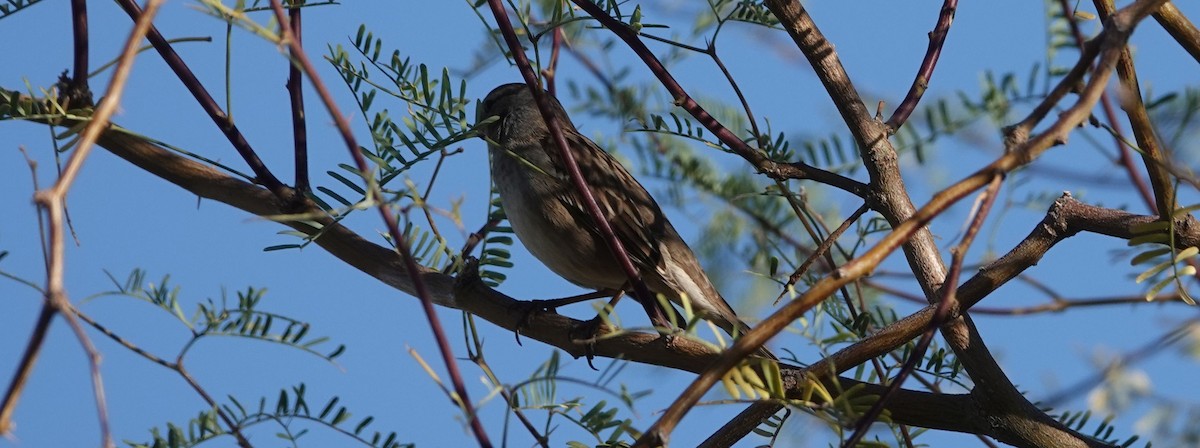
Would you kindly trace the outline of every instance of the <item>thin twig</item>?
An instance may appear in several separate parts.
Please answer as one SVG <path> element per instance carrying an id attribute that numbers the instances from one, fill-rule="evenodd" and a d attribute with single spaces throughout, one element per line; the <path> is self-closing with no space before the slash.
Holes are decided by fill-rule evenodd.
<path id="1" fill-rule="evenodd" d="M 74 61 L 71 86 L 77 90 L 81 88 L 85 90 L 88 84 L 87 79 L 89 71 L 89 47 L 88 20 L 86 0 L 71 0 L 73 41 L 73 51 Z"/>
<path id="2" fill-rule="evenodd" d="M 761 145 L 764 137 L 761 133 L 756 120 L 749 103 L 736 80 L 733 76 L 717 53 L 716 44 L 717 37 L 720 30 L 728 18 L 722 19 L 718 17 L 718 25 L 707 47 L 702 52 L 710 56 L 730 85 L 738 99 L 746 115 L 751 131 L 756 143 Z"/>
<path id="3" fill-rule="evenodd" d="M 446 159 L 448 156 L 461 152 L 461 148 L 456 151 L 449 151 L 443 148 L 439 152 L 439 157 L 431 173 L 430 178 L 426 185 L 426 189 L 418 198 L 415 205 L 420 208 L 430 228 L 430 232 L 438 238 L 444 241 L 444 237 L 434 219 L 433 212 L 428 204 L 428 200 Z M 448 248 L 444 249 L 447 255 L 453 255 Z M 453 263 L 448 267 L 453 268 Z"/>
<path id="4" fill-rule="evenodd" d="M 463 247 L 460 251 L 460 258 L 465 259 L 468 257 L 478 243 L 482 242 L 491 229 L 500 224 L 501 220 L 497 219 L 491 219 L 480 226 L 479 230 L 469 235 Z"/>
<path id="5" fill-rule="evenodd" d="M 245 448 L 251 448 L 251 444 L 241 432 L 242 428 L 222 408 L 190 374 L 183 365 L 183 359 L 189 348 L 199 339 L 199 335 L 194 333 L 177 356 L 174 363 L 149 352 L 96 321 L 72 305 L 71 312 L 82 320 L 115 342 L 136 354 L 152 362 L 179 374 L 184 381 L 199 395 L 228 427 L 230 432 L 238 442 L 239 446 Z"/>
<path id="6" fill-rule="evenodd" d="M 177 370 L 177 365 L 173 362 L 169 361 L 151 353 L 140 347 L 116 333 L 77 308 L 72 306 L 72 313 L 79 317 L 83 321 L 99 331 L 113 341 L 147 360 L 172 370 Z"/>
<path id="7" fill-rule="evenodd" d="M 470 340 L 475 349 L 468 349 L 468 358 L 479 367 L 494 385 L 499 388 L 499 392 L 510 410 L 540 446 L 544 448 L 549 448 L 549 438 L 545 435 L 541 434 L 517 404 L 510 388 L 502 385 L 492 368 L 483 355 L 484 346 L 480 340 L 475 324 L 474 316 L 468 313 L 463 313 L 469 334 Z"/>
<path id="8" fill-rule="evenodd" d="M 906 96 L 886 122 L 889 129 L 893 132 L 898 129 L 906 122 L 926 91 L 938 61 L 957 8 L 957 0 L 944 0 L 937 22 L 933 31 L 929 33 L 929 42 L 926 53 L 918 70 L 912 85 Z"/>
<path id="9" fill-rule="evenodd" d="M 80 140 L 56 183 L 48 189 L 37 191 L 34 196 L 35 202 L 47 218 L 46 225 L 49 230 L 49 256 L 47 262 L 45 301 L 28 346 L 0 409 L 0 433 L 6 432 L 11 426 L 11 416 L 19 396 L 35 362 L 51 320 L 55 314 L 62 313 L 88 356 L 94 397 L 101 430 L 101 447 L 115 446 L 112 440 L 102 378 L 99 367 L 100 356 L 76 318 L 70 312 L 71 306 L 64 287 L 65 256 L 64 202 L 72 184 L 103 130 L 108 127 L 110 118 L 117 109 L 132 67 L 139 43 L 151 26 L 152 19 L 162 0 L 148 0 L 146 11 L 132 29 L 123 49 L 120 62 L 109 83 L 105 97 L 96 108 L 93 117 L 80 135 Z"/>
<path id="10" fill-rule="evenodd" d="M 813 253 L 808 256 L 794 272 L 790 275 L 775 303 L 778 303 L 792 288 L 807 271 L 816 260 L 828 254 L 829 250 L 841 235 L 869 209 L 865 203 L 854 212 L 836 229 L 823 240 Z"/>
<path id="11" fill-rule="evenodd" d="M 866 195 L 866 185 L 855 180 L 799 162 L 785 163 L 772 160 L 763 152 L 751 147 L 712 116 L 691 97 L 640 39 L 636 33 L 623 23 L 612 17 L 590 0 L 571 0 L 578 6 L 623 40 L 647 66 L 673 96 L 675 104 L 686 111 L 734 152 L 749 162 L 759 171 L 774 179 L 808 179 L 833 186 L 860 197 Z"/>
<path id="12" fill-rule="evenodd" d="M 13 430 L 12 417 L 20 397 L 27 382 L 30 377 L 51 322 L 55 313 L 55 308 L 47 303 L 43 305 L 36 319 L 34 328 L 14 374 L 10 382 L 3 400 L 0 404 L 0 435 L 8 434 Z"/>
<path id="13" fill-rule="evenodd" d="M 293 200 L 293 194 L 265 165 L 233 122 L 220 107 L 191 70 L 157 29 L 152 26 L 146 36 L 159 54 L 193 96 L 197 102 L 222 132 L 255 174 L 255 181 L 266 187 L 279 198 L 285 200 Z M 131 0 L 117 0 L 118 3 L 129 16 L 136 21 L 145 13 Z"/>
<path id="14" fill-rule="evenodd" d="M 227 413 L 223 411 L 219 405 L 195 379 L 186 369 L 183 363 L 183 353 L 181 353 L 175 364 L 175 370 L 196 393 L 213 409 L 229 428 L 241 448 L 252 448 L 252 446 L 242 433 L 239 427 Z"/>
<path id="15" fill-rule="evenodd" d="M 1118 78 L 1122 91 L 1119 97 L 1121 108 L 1126 112 L 1153 190 L 1153 200 L 1149 205 L 1158 212 L 1162 220 L 1170 220 L 1176 207 L 1175 190 L 1170 174 L 1163 166 L 1168 163 L 1167 157 L 1160 146 L 1143 99 L 1131 53 L 1126 46 L 1116 67 Z M 1093 0 L 1101 19 L 1105 20 L 1116 11 L 1112 0 Z M 1114 130 L 1119 130 L 1116 122 L 1111 122 Z"/>
<path id="16" fill-rule="evenodd" d="M 299 66 L 289 63 L 289 73 L 286 85 L 289 96 L 292 121 L 294 154 L 295 188 L 303 195 L 311 190 L 309 175 L 306 121 L 302 85 L 302 74 Z M 298 7 L 289 8 L 289 15 L 290 25 L 295 37 L 297 46 L 302 47 L 302 8 Z"/>
<path id="17" fill-rule="evenodd" d="M 1121 305 L 1160 304 L 1173 303 L 1186 304 L 1179 293 L 1157 295 L 1148 300 L 1144 295 L 1105 297 L 1078 299 L 1056 298 L 1045 304 L 1022 307 L 1003 308 L 974 306 L 970 308 L 972 315 L 1021 316 L 1035 314 L 1063 312 L 1070 309 L 1103 306 Z M 926 300 L 918 294 L 914 294 L 882 283 L 864 280 L 868 286 L 881 292 L 912 303 L 927 304 Z"/>
<path id="18" fill-rule="evenodd" d="M 271 0 L 271 5 L 281 29 L 282 45 L 287 45 L 291 57 L 303 68 L 333 119 L 358 169 L 365 179 L 370 196 L 377 198 L 377 208 L 402 259 L 407 272 L 414 282 L 415 295 L 420 299 L 429 324 L 438 344 L 440 354 L 450 377 L 461 406 L 470 421 L 470 425 L 479 445 L 488 448 L 491 444 L 469 397 L 450 346 L 426 285 L 421 279 L 421 271 L 412 255 L 407 242 L 399 229 L 396 215 L 392 213 L 391 208 L 383 197 L 378 184 L 369 178 L 370 169 L 365 158 L 359 149 L 348 122 L 337 106 L 331 94 L 318 75 L 315 68 L 295 37 L 279 0 Z"/>
<path id="19" fill-rule="evenodd" d="M 563 44 L 564 39 L 562 26 L 556 26 L 552 32 L 552 39 L 551 54 L 548 66 L 541 71 L 545 80 L 546 90 L 552 97 L 557 97 L 557 85 L 556 81 L 557 77 L 557 69 L 559 61 L 560 50 Z"/>

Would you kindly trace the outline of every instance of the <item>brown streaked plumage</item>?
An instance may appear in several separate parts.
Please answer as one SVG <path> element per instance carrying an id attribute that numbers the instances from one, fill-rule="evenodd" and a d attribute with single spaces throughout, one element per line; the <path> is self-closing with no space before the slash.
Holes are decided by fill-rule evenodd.
<path id="1" fill-rule="evenodd" d="M 571 282 L 586 288 L 616 290 L 624 286 L 628 278 L 615 260 L 584 206 L 563 165 L 557 148 L 527 86 L 523 84 L 506 84 L 496 88 L 483 100 L 478 117 L 498 116 L 498 120 L 483 129 L 491 155 L 491 174 L 513 230 L 533 255 L 554 272 Z M 714 323 L 730 334 L 745 333 L 748 329 L 707 278 L 692 251 L 679 235 L 645 188 L 614 158 L 578 132 L 558 101 L 548 96 L 567 143 L 597 202 L 649 289 L 679 304 L 681 295 L 686 293 L 696 314 Z"/>

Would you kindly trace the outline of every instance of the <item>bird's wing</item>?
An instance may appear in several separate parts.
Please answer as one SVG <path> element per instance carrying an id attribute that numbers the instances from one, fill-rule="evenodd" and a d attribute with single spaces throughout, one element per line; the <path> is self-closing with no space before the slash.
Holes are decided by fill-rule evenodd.
<path id="1" fill-rule="evenodd" d="M 614 158 L 589 139 L 573 131 L 568 131 L 564 135 L 572 149 L 575 160 L 601 211 L 634 264 L 642 271 L 653 270 L 661 258 L 661 252 L 658 244 L 669 226 L 657 204 L 643 186 Z M 564 179 L 566 188 L 561 197 L 564 203 L 568 205 L 577 222 L 591 223 L 592 219 L 575 187 L 571 182 L 554 144 L 548 139 L 543 147 L 549 149 L 549 155 L 557 167 L 564 167 L 560 173 Z M 600 235 L 597 225 L 585 226 L 600 239 Z"/>
<path id="2" fill-rule="evenodd" d="M 692 301 L 694 311 L 713 321 L 730 334 L 743 333 L 748 329 L 707 278 L 694 254 L 669 222 L 647 190 L 614 158 L 590 140 L 576 132 L 568 131 L 564 136 L 573 149 L 576 161 L 601 210 L 636 267 L 641 271 L 649 286 L 677 301 L 680 293 L 687 293 Z M 562 199 L 578 223 L 591 223 L 592 219 L 575 188 L 570 182 L 565 170 L 558 173 L 565 178 Z M 552 142 L 547 139 L 542 148 L 551 148 L 549 156 L 557 167 L 564 166 Z M 596 226 L 588 224 L 587 229 L 598 239 L 602 238 Z M 665 266 L 662 259 L 669 256 L 671 266 Z M 656 280 L 661 284 L 657 288 L 650 284 Z"/>

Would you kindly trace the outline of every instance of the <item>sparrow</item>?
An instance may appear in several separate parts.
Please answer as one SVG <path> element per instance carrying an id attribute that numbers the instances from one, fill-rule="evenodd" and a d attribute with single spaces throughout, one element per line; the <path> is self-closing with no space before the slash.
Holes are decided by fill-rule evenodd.
<path id="1" fill-rule="evenodd" d="M 491 91 L 481 103 L 477 116 L 482 120 L 494 116 L 496 120 L 481 127 L 481 136 L 488 142 L 491 176 L 514 233 L 533 255 L 559 276 L 584 288 L 613 291 L 626 289 L 629 279 L 608 247 L 571 180 L 558 149 L 527 85 L 516 83 L 499 86 Z M 565 140 L 597 203 L 649 290 L 681 305 L 685 294 L 695 315 L 714 323 L 732 336 L 746 333 L 749 329 L 709 280 L 692 251 L 645 188 L 614 158 L 578 131 L 559 102 L 547 93 L 554 116 L 563 129 Z"/>

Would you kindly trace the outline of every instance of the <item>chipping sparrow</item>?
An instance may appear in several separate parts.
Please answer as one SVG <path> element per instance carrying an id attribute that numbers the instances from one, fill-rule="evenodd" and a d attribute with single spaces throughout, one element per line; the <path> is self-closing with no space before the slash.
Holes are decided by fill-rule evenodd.
<path id="1" fill-rule="evenodd" d="M 497 115 L 498 120 L 483 128 L 483 136 L 488 140 L 491 157 L 491 174 L 514 232 L 531 253 L 557 274 L 577 285 L 598 290 L 620 290 L 629 280 L 598 231 L 569 177 L 548 129 L 526 84 L 506 84 L 496 88 L 484 99 L 478 115 L 480 119 Z M 709 281 L 692 251 L 681 238 L 651 196 L 618 161 L 578 132 L 558 101 L 546 94 L 575 159 L 599 206 L 649 289 L 679 304 L 681 294 L 686 294 L 697 315 L 714 323 L 731 335 L 744 333 L 750 328 L 738 319 L 734 311 Z"/>

